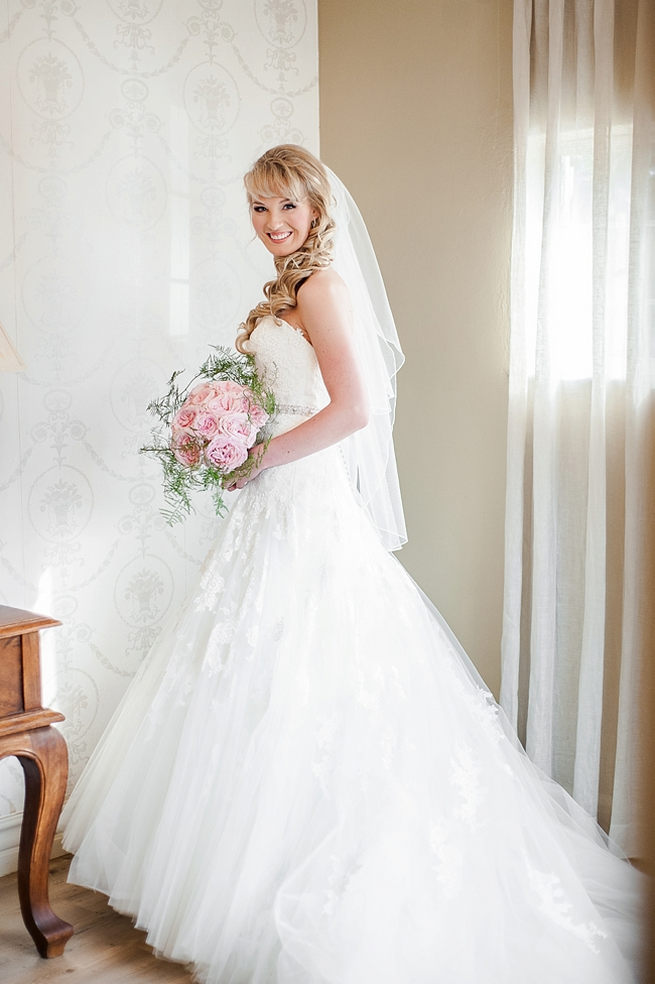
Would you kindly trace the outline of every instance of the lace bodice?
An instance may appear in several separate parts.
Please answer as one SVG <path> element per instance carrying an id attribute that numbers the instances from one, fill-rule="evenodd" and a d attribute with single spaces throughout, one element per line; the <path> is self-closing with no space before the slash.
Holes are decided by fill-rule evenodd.
<path id="1" fill-rule="evenodd" d="M 256 366 L 266 386 L 274 392 L 278 407 L 277 422 L 275 429 L 278 433 L 298 423 L 298 417 L 310 416 L 328 403 L 328 398 L 313 347 L 298 329 L 281 319 L 266 315 L 258 323 L 244 346 L 254 357 Z"/>

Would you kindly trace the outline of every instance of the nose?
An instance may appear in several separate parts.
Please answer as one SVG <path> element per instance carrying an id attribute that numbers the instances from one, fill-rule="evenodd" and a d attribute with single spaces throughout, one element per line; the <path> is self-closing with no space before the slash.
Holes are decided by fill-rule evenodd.
<path id="1" fill-rule="evenodd" d="M 268 216 L 268 221 L 267 222 L 268 228 L 272 231 L 281 227 L 284 223 L 284 218 L 282 214 L 278 212 L 269 211 Z"/>

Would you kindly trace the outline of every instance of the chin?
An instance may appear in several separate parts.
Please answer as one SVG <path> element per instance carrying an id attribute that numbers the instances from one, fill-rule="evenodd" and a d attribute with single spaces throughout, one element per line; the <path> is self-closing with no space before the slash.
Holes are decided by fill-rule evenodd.
<path id="1" fill-rule="evenodd" d="M 267 247 L 271 254 L 277 257 L 285 257 L 290 255 L 296 251 L 296 247 L 279 246 L 269 244 Z"/>

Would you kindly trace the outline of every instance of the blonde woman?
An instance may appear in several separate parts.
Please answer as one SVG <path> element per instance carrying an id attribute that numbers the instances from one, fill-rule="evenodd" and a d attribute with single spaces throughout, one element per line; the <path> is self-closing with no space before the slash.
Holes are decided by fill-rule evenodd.
<path id="1" fill-rule="evenodd" d="M 236 345 L 251 354 L 278 398 L 271 442 L 253 451 L 257 462 L 249 477 L 228 483 L 238 493 L 187 605 L 167 627 L 137 675 L 66 808 L 66 845 L 75 852 L 70 878 L 107 893 L 113 906 L 133 916 L 158 954 L 192 964 L 198 980 L 219 984 L 626 984 L 634 982 L 637 890 L 633 869 L 615 855 L 597 825 L 564 792 L 532 766 L 450 630 L 391 553 L 405 538 L 391 437 L 400 347 L 372 249 L 357 209 L 341 183 L 303 148 L 284 145 L 266 152 L 245 177 L 253 230 L 274 259 L 275 275 L 243 325 Z"/>

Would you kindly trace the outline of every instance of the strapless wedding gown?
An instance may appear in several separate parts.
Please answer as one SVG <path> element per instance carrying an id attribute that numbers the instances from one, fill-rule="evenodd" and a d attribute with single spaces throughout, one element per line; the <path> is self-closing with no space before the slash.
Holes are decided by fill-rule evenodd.
<path id="1" fill-rule="evenodd" d="M 536 772 L 447 626 L 393 555 L 387 553 L 352 493 L 337 446 L 263 473 L 236 497 L 187 603 L 167 625 L 140 668 L 65 809 L 65 846 L 75 853 L 70 879 L 106 893 L 115 908 L 132 916 L 158 954 L 192 964 L 200 980 L 216 984 L 625 984 L 636 980 L 638 883 L 634 869 L 611 853 L 600 830 L 557 785 Z M 313 349 L 301 334 L 284 322 L 265 317 L 249 339 L 259 368 L 273 385 L 281 410 L 275 422 L 276 433 L 293 427 L 327 401 Z"/>

